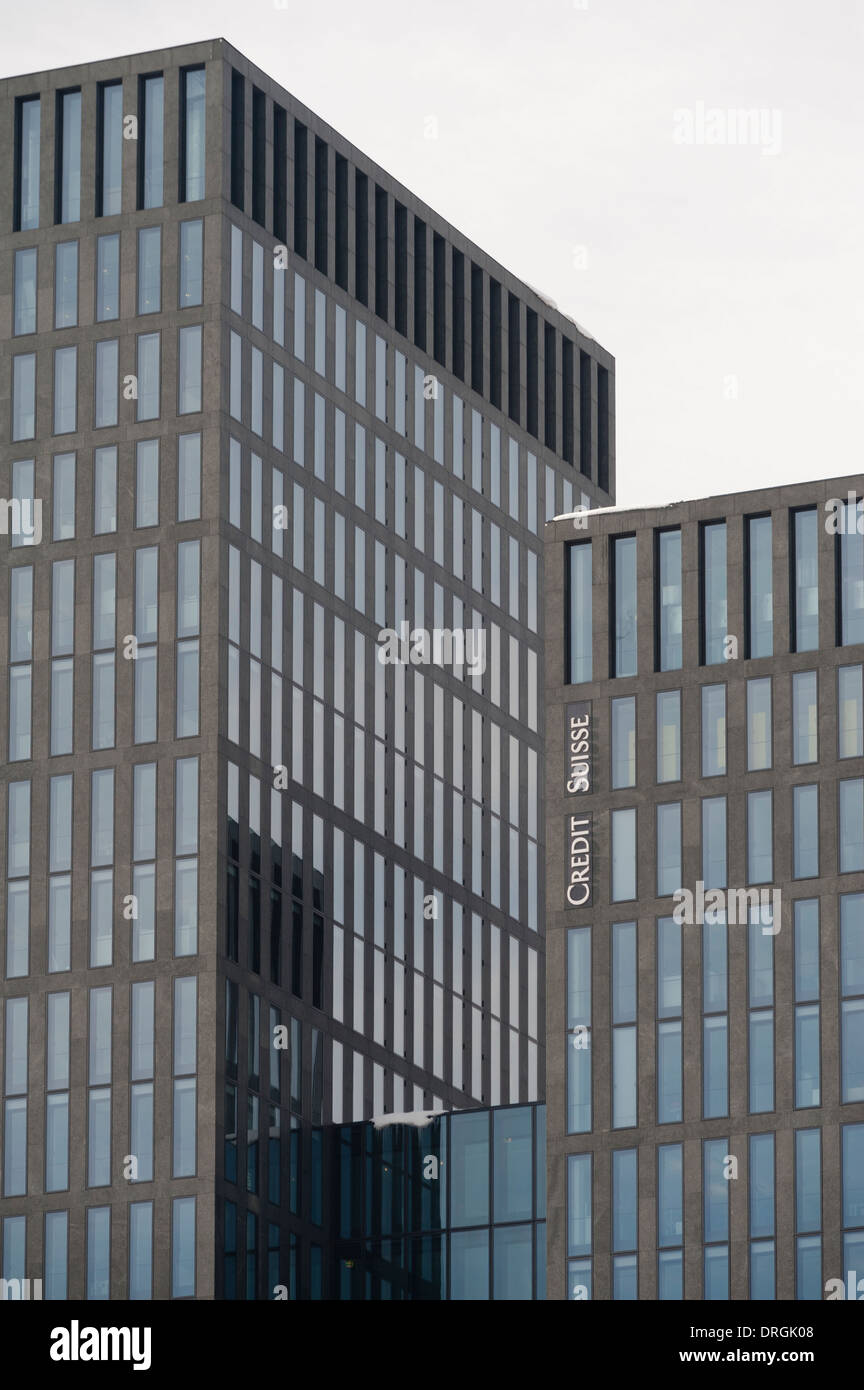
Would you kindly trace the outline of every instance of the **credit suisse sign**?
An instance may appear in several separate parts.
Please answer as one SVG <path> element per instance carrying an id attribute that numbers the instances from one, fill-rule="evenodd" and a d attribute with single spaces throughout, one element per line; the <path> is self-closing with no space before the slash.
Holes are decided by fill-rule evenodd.
<path id="1" fill-rule="evenodd" d="M 593 792 L 591 701 L 580 701 L 568 704 L 566 711 L 566 790 L 569 796 Z M 591 818 L 589 814 L 570 812 L 567 818 L 566 832 L 567 854 L 567 879 L 566 900 L 570 907 L 583 907 L 591 905 Z"/>

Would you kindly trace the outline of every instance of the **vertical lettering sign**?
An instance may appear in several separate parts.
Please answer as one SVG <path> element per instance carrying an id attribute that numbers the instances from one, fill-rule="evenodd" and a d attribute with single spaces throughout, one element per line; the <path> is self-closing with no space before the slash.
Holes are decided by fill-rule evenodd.
<path id="1" fill-rule="evenodd" d="M 591 904 L 591 820 L 590 816 L 571 813 L 567 819 L 568 873 L 567 894 L 567 902 L 572 907 L 583 907 Z"/>
<path id="2" fill-rule="evenodd" d="M 592 771 L 591 748 L 592 737 L 590 700 L 568 703 L 566 711 L 567 733 L 567 760 L 566 787 L 568 794 L 592 792 Z"/>
<path id="3" fill-rule="evenodd" d="M 569 795 L 593 792 L 592 775 L 592 730 L 590 701 L 569 702 L 566 709 L 566 790 Z M 567 816 L 566 837 L 568 859 L 567 902 L 571 907 L 583 907 L 591 904 L 591 816 L 586 814 L 571 813 Z"/>

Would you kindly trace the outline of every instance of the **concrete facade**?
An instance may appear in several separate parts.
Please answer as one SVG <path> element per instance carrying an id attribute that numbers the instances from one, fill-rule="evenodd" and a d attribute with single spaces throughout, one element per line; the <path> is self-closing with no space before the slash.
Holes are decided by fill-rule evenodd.
<path id="1" fill-rule="evenodd" d="M 606 510 L 582 519 L 559 518 L 546 527 L 547 885 L 547 1072 L 549 1218 L 548 1297 L 567 1298 L 567 1157 L 581 1152 L 593 1155 L 593 1299 L 613 1298 L 610 1155 L 620 1149 L 638 1149 L 638 1298 L 658 1298 L 656 1146 L 683 1143 L 683 1298 L 703 1299 L 703 1141 L 723 1137 L 738 1160 L 738 1181 L 729 1181 L 729 1296 L 732 1300 L 748 1299 L 748 1137 L 772 1132 L 775 1136 L 776 1299 L 796 1298 L 794 1139 L 796 1129 L 820 1129 L 822 1148 L 822 1281 L 842 1274 L 840 1128 L 864 1120 L 862 1103 L 841 1103 L 838 967 L 838 895 L 862 892 L 864 874 L 837 872 L 837 779 L 861 777 L 861 758 L 838 759 L 837 668 L 861 661 L 862 646 L 839 646 L 835 619 L 839 600 L 837 539 L 828 526 L 828 500 L 862 492 L 858 476 L 638 510 Z M 774 1105 L 769 1113 L 749 1113 L 747 928 L 728 926 L 728 1114 L 702 1119 L 701 930 L 682 925 L 683 1122 L 657 1125 L 655 920 L 673 913 L 669 896 L 656 897 L 656 806 L 680 801 L 682 836 L 681 884 L 690 887 L 702 876 L 700 803 L 704 797 L 726 797 L 728 886 L 747 886 L 747 793 L 773 789 L 773 885 L 782 890 L 782 927 L 774 939 Z M 793 908 L 796 899 L 818 899 L 821 978 L 821 1106 L 795 1108 Z M 610 990 L 612 923 L 637 920 L 637 1126 L 613 1128 Z M 567 930 L 591 926 L 593 1003 L 591 1034 L 593 1113 L 590 1133 L 567 1134 Z M 739 639 L 739 656 L 718 665 L 700 665 L 700 525 L 725 519 L 727 535 L 727 631 Z M 819 650 L 790 650 L 790 513 L 796 508 L 815 508 L 818 515 Z M 746 585 L 745 518 L 770 515 L 773 538 L 773 655 L 748 659 L 745 638 Z M 659 671 L 655 657 L 655 534 L 659 528 L 681 528 L 683 658 L 680 669 Z M 612 677 L 611 545 L 618 536 L 636 536 L 638 675 Z M 567 567 L 570 543 L 588 540 L 593 550 L 593 681 L 569 684 Z M 819 878 L 793 877 L 792 787 L 819 782 Z M 593 789 L 589 795 L 568 795 L 566 706 L 577 699 L 592 702 Z M 700 687 L 719 682 L 726 686 L 727 765 L 725 776 L 701 776 Z M 611 901 L 610 813 L 635 807 L 638 898 L 628 902 Z M 818 673 L 818 763 L 793 764 L 791 690 L 794 672 Z M 768 676 L 773 697 L 773 755 L 769 769 L 748 772 L 747 681 Z M 636 695 L 636 785 L 612 790 L 610 700 Z M 575 811 L 591 816 L 592 905 L 573 909 L 567 902 L 568 814 Z M 681 691 L 680 779 L 657 781 L 656 694 L 667 690 Z"/>

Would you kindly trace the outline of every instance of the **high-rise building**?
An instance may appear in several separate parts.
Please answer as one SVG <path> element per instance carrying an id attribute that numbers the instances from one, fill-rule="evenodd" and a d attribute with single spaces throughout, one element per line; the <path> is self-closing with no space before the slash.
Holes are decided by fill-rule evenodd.
<path id="1" fill-rule="evenodd" d="M 546 530 L 547 1075 L 550 1299 L 811 1300 L 860 1296 L 864 1257 L 864 693 L 864 480 L 858 476 L 638 510 L 610 510 L 555 520 Z"/>
<path id="2" fill-rule="evenodd" d="M 0 84 L 0 186 L 7 215 L 0 238 L 0 450 L 7 522 L 0 569 L 0 728 L 5 749 L 0 800 L 2 1276 L 42 1279 L 46 1298 L 268 1298 L 278 1283 L 309 1299 L 331 1293 L 322 1233 L 328 1189 L 323 1128 L 405 1110 L 529 1104 L 543 1097 L 542 526 L 550 515 L 614 500 L 614 360 L 580 328 L 466 239 L 222 40 L 3 80 Z"/>

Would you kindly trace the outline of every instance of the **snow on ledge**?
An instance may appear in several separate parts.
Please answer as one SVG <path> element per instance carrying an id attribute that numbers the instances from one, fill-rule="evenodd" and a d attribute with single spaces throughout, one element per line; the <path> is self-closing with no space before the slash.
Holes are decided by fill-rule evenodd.
<path id="1" fill-rule="evenodd" d="M 384 1114 L 372 1117 L 372 1122 L 374 1129 L 381 1129 L 396 1125 L 407 1125 L 419 1128 L 425 1128 L 429 1126 L 434 1118 L 442 1112 L 436 1111 L 415 1111 L 402 1113 Z"/>

